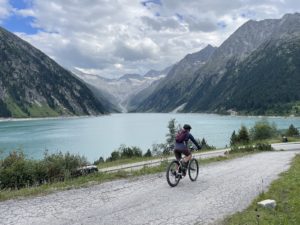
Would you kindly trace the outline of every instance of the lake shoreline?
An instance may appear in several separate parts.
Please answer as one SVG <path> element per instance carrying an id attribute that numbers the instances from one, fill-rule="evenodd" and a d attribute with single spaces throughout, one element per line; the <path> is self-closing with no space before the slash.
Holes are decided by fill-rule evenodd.
<path id="1" fill-rule="evenodd" d="M 185 113 L 179 112 L 174 113 L 172 112 L 167 113 L 159 112 L 148 113 L 148 112 L 125 112 L 121 113 L 114 113 L 99 115 L 94 115 L 74 116 L 68 116 L 48 117 L 26 117 L 22 118 L 10 117 L 8 118 L 0 117 L 0 122 L 19 121 L 29 121 L 50 120 L 70 119 L 91 118 L 95 118 L 105 116 L 110 116 L 114 114 L 165 114 L 169 114 L 180 115 L 184 114 L 188 115 L 190 114 L 195 115 L 199 114 L 206 115 L 214 115 L 218 116 L 235 117 L 240 118 L 238 117 L 258 118 L 300 118 L 299 116 L 291 115 L 288 116 L 284 115 L 269 115 L 271 116 L 265 115 L 253 115 L 239 114 L 235 115 L 225 114 L 212 113 L 202 112 L 189 112 Z"/>

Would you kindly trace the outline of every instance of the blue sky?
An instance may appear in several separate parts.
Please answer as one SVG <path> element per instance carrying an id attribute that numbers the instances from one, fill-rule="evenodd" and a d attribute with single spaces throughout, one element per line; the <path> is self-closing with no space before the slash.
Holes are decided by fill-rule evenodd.
<path id="1" fill-rule="evenodd" d="M 207 45 L 219 46 L 225 40 L 239 27 L 248 20 L 277 19 L 288 13 L 300 12 L 300 0 L 211 0 L 207 1 L 191 0 L 86 0 L 79 1 L 69 0 L 0 0 L 0 25 L 19 36 L 44 52 L 65 67 L 70 69 L 75 68 L 87 73 L 96 74 L 106 77 L 118 77 L 128 73 L 136 73 L 143 74 L 152 69 L 160 70 L 179 61 L 187 54 L 199 51 Z"/>
<path id="2" fill-rule="evenodd" d="M 32 17 L 24 17 L 13 13 L 12 15 L 5 20 L 3 21 L 2 26 L 9 30 L 13 32 L 23 32 L 27 34 L 36 34 L 38 30 L 32 26 L 34 18 Z M 20 0 L 10 0 L 9 2 L 13 8 L 14 8 L 18 10 L 23 9 L 30 8 L 30 1 Z"/>

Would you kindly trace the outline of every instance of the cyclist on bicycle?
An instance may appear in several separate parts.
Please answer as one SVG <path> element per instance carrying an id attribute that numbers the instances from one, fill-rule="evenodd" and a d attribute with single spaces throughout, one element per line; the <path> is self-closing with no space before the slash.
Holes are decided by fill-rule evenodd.
<path id="1" fill-rule="evenodd" d="M 180 161 L 182 152 L 185 156 L 182 160 L 182 163 L 183 167 L 186 167 L 189 160 L 191 160 L 192 156 L 191 151 L 188 147 L 188 141 L 190 140 L 195 144 L 198 149 L 201 149 L 201 147 L 194 138 L 190 132 L 191 128 L 192 129 L 190 125 L 189 124 L 185 124 L 182 130 L 180 130 L 176 136 L 176 140 L 174 153 L 177 160 Z"/>

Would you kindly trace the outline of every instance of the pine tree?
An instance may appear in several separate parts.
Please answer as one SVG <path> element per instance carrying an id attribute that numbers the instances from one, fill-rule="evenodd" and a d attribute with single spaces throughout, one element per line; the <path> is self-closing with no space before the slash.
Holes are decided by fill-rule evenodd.
<path id="1" fill-rule="evenodd" d="M 295 128 L 293 124 L 291 124 L 288 129 L 286 133 L 287 136 L 298 136 L 299 134 L 299 130 L 296 128 Z"/>
<path id="2" fill-rule="evenodd" d="M 230 146 L 233 146 L 237 144 L 238 140 L 238 138 L 234 130 L 233 132 L 230 139 Z"/>
<path id="3" fill-rule="evenodd" d="M 250 138 L 249 137 L 249 133 L 246 127 L 242 125 L 240 130 L 239 131 L 238 138 L 237 138 L 239 143 L 246 144 L 244 143 L 249 143 Z"/>
<path id="4" fill-rule="evenodd" d="M 171 147 L 172 146 L 173 146 L 175 142 L 176 132 L 177 132 L 176 125 L 176 121 L 174 118 L 170 120 L 168 124 L 168 129 L 169 131 L 166 135 L 167 138 L 166 141 L 167 146 Z"/>
<path id="5" fill-rule="evenodd" d="M 152 155 L 151 150 L 149 148 L 146 153 L 145 152 L 144 157 L 151 157 Z"/>

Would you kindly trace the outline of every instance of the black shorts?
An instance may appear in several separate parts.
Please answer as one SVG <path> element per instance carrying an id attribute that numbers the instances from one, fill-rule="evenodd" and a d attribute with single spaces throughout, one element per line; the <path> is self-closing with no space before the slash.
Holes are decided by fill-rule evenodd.
<path id="1" fill-rule="evenodd" d="M 187 156 L 191 155 L 191 151 L 187 148 L 183 149 L 178 150 L 180 149 L 175 149 L 174 152 L 176 159 L 179 160 L 181 159 L 181 154 L 185 154 L 183 155 Z"/>

